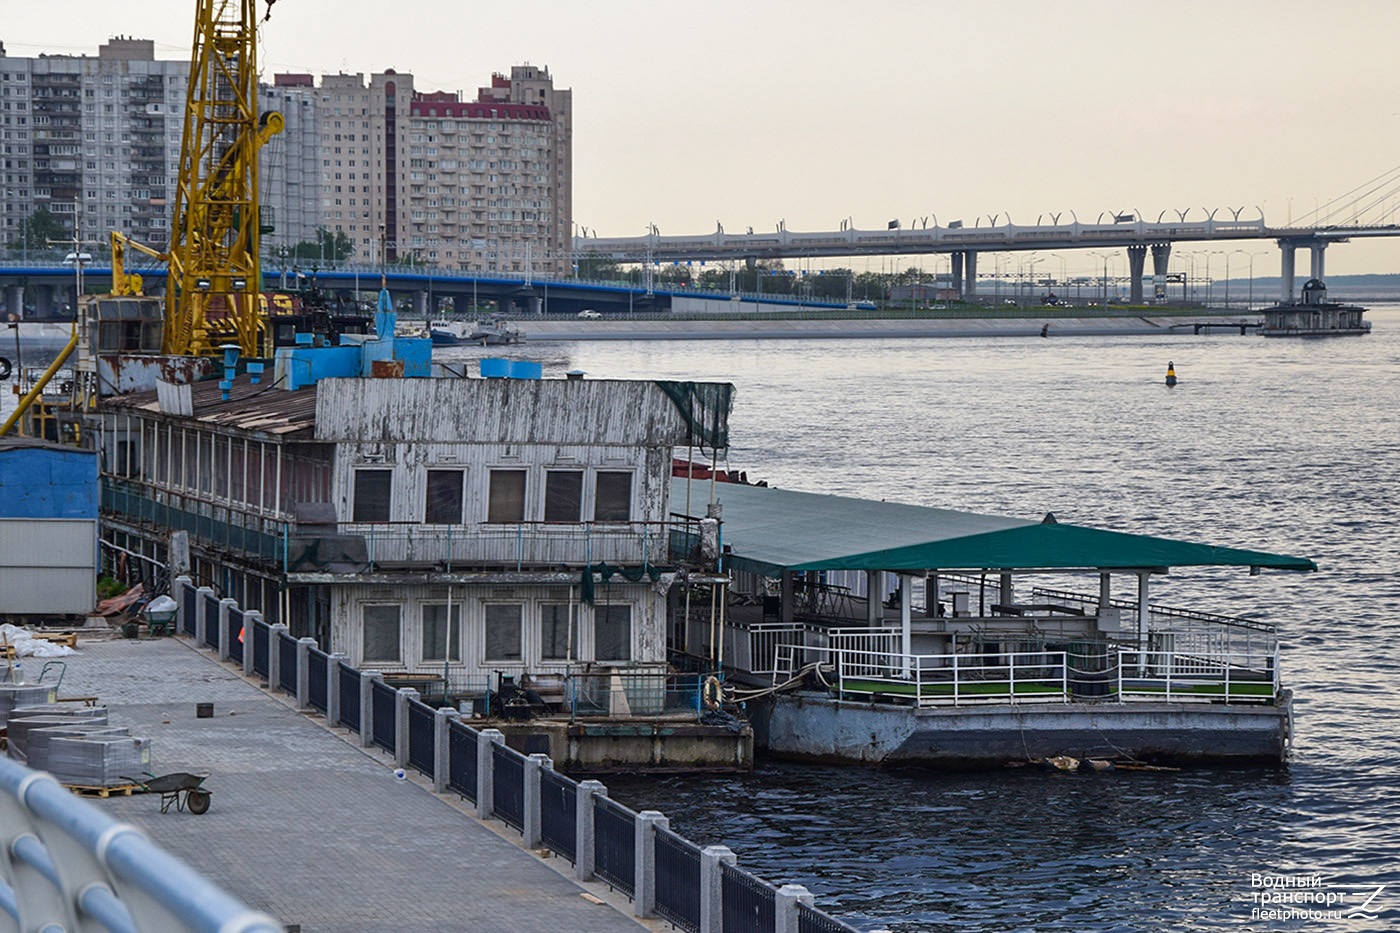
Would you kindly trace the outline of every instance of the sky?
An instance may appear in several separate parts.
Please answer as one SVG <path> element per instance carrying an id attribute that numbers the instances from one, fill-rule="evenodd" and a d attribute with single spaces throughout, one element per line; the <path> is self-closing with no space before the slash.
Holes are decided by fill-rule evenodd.
<path id="1" fill-rule="evenodd" d="M 277 0 L 260 34 L 262 72 L 412 72 L 418 90 L 474 91 L 521 62 L 548 67 L 557 87 L 572 88 L 574 112 L 574 221 L 603 236 L 641 235 L 654 223 L 663 235 L 772 229 L 782 221 L 788 230 L 883 229 L 889 221 L 1029 224 L 1131 211 L 1148 218 L 1240 209 L 1278 226 L 1332 210 L 1332 222 L 1352 223 L 1353 191 L 1400 168 L 1399 1 L 1381 0 L 1159 0 L 1152 4 L 1107 0 L 711 0 L 706 4 L 635 0 L 537 0 L 528 4 L 450 0 Z M 196 1 L 2 0 L 0 39 L 9 55 L 90 54 L 114 34 L 154 39 L 158 58 L 189 59 Z M 1327 253 L 1327 273 L 1400 272 L 1399 237 L 1334 246 Z M 1360 221 L 1400 220 L 1400 185 Z M 1253 258 L 1254 275 L 1278 274 L 1277 250 Z M 1096 268 L 1088 253 L 1065 253 L 1068 272 Z M 1249 257 L 1236 252 L 1234 275 Z M 1241 243 L 1258 254 L 1267 244 Z"/>

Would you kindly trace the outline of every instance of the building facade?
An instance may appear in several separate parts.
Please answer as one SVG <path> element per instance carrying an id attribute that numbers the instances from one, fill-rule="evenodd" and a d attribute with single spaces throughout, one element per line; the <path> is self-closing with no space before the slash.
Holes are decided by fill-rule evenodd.
<path id="1" fill-rule="evenodd" d="M 0 189 L 0 236 L 7 242 L 16 238 L 29 216 L 44 208 L 71 225 L 75 213 L 81 213 L 81 239 L 105 243 L 110 230 L 120 230 L 139 241 L 160 246 L 170 237 L 169 206 L 173 201 L 190 63 L 155 59 L 153 41 L 118 36 L 99 48 L 97 56 L 47 55 L 31 58 L 6 56 L 0 45 L 0 154 L 4 155 Z"/>

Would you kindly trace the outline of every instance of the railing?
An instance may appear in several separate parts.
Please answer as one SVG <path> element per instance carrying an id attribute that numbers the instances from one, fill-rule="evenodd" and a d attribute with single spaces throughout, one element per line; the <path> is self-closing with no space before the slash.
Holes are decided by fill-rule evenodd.
<path id="1" fill-rule="evenodd" d="M 370 708 L 367 712 L 371 726 L 371 738 L 373 744 L 392 753 L 396 751 L 396 691 L 381 681 L 375 681 L 371 683 L 370 695 Z"/>
<path id="2" fill-rule="evenodd" d="M 1174 651 L 1148 651 L 1103 645 L 1101 651 L 1084 654 L 1061 651 L 1017 651 L 908 656 L 894 651 L 865 651 L 782 644 L 779 648 L 775 681 L 791 677 L 806 664 L 819 661 L 828 672 L 824 675 L 838 697 L 873 697 L 925 707 L 1070 702 L 1076 699 L 1181 701 L 1190 700 L 1231 703 L 1272 703 L 1280 691 L 1277 656 L 1208 654 Z"/>
<path id="3" fill-rule="evenodd" d="M 267 625 L 255 625 L 252 630 L 253 666 L 254 672 L 263 676 L 268 676 L 270 672 L 270 653 L 271 631 Z M 247 636 L 245 632 L 245 649 Z"/>
<path id="4" fill-rule="evenodd" d="M 219 599 L 212 595 L 206 595 L 204 599 L 205 603 L 205 617 L 206 621 L 204 642 L 207 647 L 218 648 L 219 644 L 219 631 L 217 622 L 219 618 Z"/>
<path id="5" fill-rule="evenodd" d="M 361 731 L 361 709 L 359 688 L 362 677 L 360 671 L 343 662 L 338 662 L 335 674 L 339 705 L 336 725 L 343 725 L 354 731 Z"/>
<path id="6" fill-rule="evenodd" d="M 726 626 L 726 637 L 733 632 L 733 640 L 726 644 L 725 663 L 755 674 L 773 674 L 777 645 L 784 643 L 790 643 L 801 636 L 804 627 L 794 623 L 772 622 L 742 623 L 731 619 Z"/>
<path id="7" fill-rule="evenodd" d="M 329 692 L 330 660 L 328 655 L 316 648 L 311 648 L 307 655 L 308 675 L 308 699 L 311 706 L 325 715 L 329 709 Z"/>
<path id="8" fill-rule="evenodd" d="M 478 733 L 456 721 L 448 727 L 448 775 L 446 786 L 474 803 L 478 800 Z"/>
<path id="9" fill-rule="evenodd" d="M 1141 651 L 1122 648 L 1118 653 L 1116 689 L 1121 700 L 1194 701 L 1234 703 L 1272 703 L 1278 695 L 1279 687 L 1277 655 L 1271 656 L 1264 665 L 1255 666 L 1256 657 L 1239 659 L 1228 656 L 1204 656 L 1168 651 Z"/>
<path id="10" fill-rule="evenodd" d="M 721 872 L 724 902 L 723 917 L 723 929 L 727 931 L 768 930 L 774 929 L 776 924 L 775 909 L 776 889 L 760 879 L 731 865 L 722 865 Z"/>
<path id="11" fill-rule="evenodd" d="M 241 665 L 243 660 L 246 636 L 243 611 L 231 606 L 227 619 L 227 643 L 230 657 Z"/>
<path id="12" fill-rule="evenodd" d="M 656 895 L 655 912 L 680 930 L 699 933 L 701 920 L 701 851 L 699 847 L 667 829 L 657 829 L 655 835 Z"/>
<path id="13" fill-rule="evenodd" d="M 560 523 L 528 522 L 504 524 L 436 525 L 428 526 L 418 523 L 341 523 L 339 533 L 363 538 L 370 569 L 385 565 L 442 565 L 446 567 L 486 565 L 524 567 L 546 565 L 588 563 L 663 565 L 670 561 L 672 522 Z"/>
<path id="14" fill-rule="evenodd" d="M 0 926 L 15 930 L 104 929 L 114 931 L 159 930 L 234 933 L 280 933 L 283 925 L 267 915 L 257 914 L 132 828 L 118 823 L 50 778 L 0 756 L 0 922 Z"/>
<path id="15" fill-rule="evenodd" d="M 594 797 L 594 851 L 595 873 L 612 887 L 632 898 L 635 892 L 635 827 L 636 815 L 632 810 L 605 797 Z"/>
<path id="16" fill-rule="evenodd" d="M 295 694 L 297 689 L 297 642 L 283 631 L 278 634 L 277 647 L 279 654 L 279 680 L 278 687 L 290 693 Z"/>
<path id="17" fill-rule="evenodd" d="M 576 863 L 576 837 L 578 792 L 576 782 L 549 769 L 540 772 L 541 838 L 545 845 L 557 852 L 572 863 Z"/>
<path id="18" fill-rule="evenodd" d="M 434 709 L 416 700 L 410 700 L 407 704 L 407 723 L 409 744 L 407 758 L 409 764 L 430 778 L 434 776 Z"/>
<path id="19" fill-rule="evenodd" d="M 610 672 L 568 674 L 565 683 L 565 703 L 572 718 L 604 716 L 654 716 L 685 713 L 698 717 L 703 713 L 702 690 L 705 677 L 700 674 L 677 674 L 658 669 L 633 671 L 622 669 Z"/>
<path id="20" fill-rule="evenodd" d="M 185 588 L 180 602 L 181 616 L 181 624 L 180 628 L 186 635 L 193 636 L 197 633 L 196 617 L 198 602 L 198 590 L 193 588 Z"/>
<path id="21" fill-rule="evenodd" d="M 573 863 L 578 879 L 600 879 L 632 899 L 637 916 L 663 916 L 679 929 L 709 933 L 738 929 L 759 931 L 806 929 L 818 933 L 854 933 L 854 929 L 810 907 L 810 895 L 798 885 L 777 889 L 733 865 L 734 854 L 721 845 L 701 849 L 669 830 L 662 815 L 649 811 L 639 814 L 607 797 L 604 786 L 595 781 L 580 782 L 554 772 L 546 755 L 525 756 L 504 745 L 504 736 L 494 729 L 479 731 L 461 722 L 455 710 L 430 708 L 409 688 L 396 689 L 383 682 L 382 675 L 363 672 L 305 642 L 288 639 L 284 625 L 271 625 L 255 614 L 245 614 L 246 637 L 263 646 L 291 643 L 290 658 L 278 653 L 275 689 L 296 695 L 299 703 L 326 711 L 333 723 L 358 731 L 363 745 L 379 747 L 432 779 L 435 790 L 456 792 L 475 804 L 480 818 L 498 818 L 521 833 L 527 847 L 547 847 Z M 629 675 L 661 682 L 662 706 L 698 704 L 699 677 L 661 677 L 659 671 Z M 199 604 L 186 598 L 193 586 L 183 577 L 177 584 L 177 606 L 187 614 Z M 0 881 L 0 913 L 8 908 L 3 885 Z M 0 817 L 0 841 L 11 823 Z M 111 929 L 137 929 L 131 922 Z M 263 933 L 262 927 L 249 927 L 246 933 Z M 233 933 L 241 927 L 220 927 Z"/>
<path id="22" fill-rule="evenodd" d="M 504 822 L 518 830 L 523 831 L 525 806 L 524 795 L 524 760 L 505 745 L 492 745 L 492 772 L 494 787 L 494 812 Z"/>
<path id="23" fill-rule="evenodd" d="M 904 655 L 899 653 L 815 648 L 785 645 L 779 647 L 780 676 L 791 676 L 805 663 L 815 659 L 833 667 L 833 686 L 839 695 L 877 696 L 912 703 L 921 707 L 1058 702 L 1070 701 L 1066 652 L 1010 652 L 1003 654 Z"/>

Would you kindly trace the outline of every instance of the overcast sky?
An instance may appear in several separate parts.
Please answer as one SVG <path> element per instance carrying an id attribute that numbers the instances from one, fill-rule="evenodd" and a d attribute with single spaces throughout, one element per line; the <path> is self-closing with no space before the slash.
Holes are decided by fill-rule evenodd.
<path id="1" fill-rule="evenodd" d="M 665 234 L 772 229 L 782 219 L 789 230 L 836 229 L 847 217 L 863 230 L 918 218 L 1028 224 L 1058 211 L 1088 221 L 1107 211 L 1136 211 L 1153 220 L 1163 211 L 1241 208 L 1276 225 L 1307 220 L 1314 211 L 1400 166 L 1400 1 L 1377 0 L 1160 0 L 1152 4 L 1109 0 L 721 0 L 685 4 L 655 0 L 539 0 L 526 4 L 453 0 L 278 0 L 262 32 L 262 71 L 412 71 L 418 89 L 473 92 L 496 72 L 524 62 L 544 66 L 574 94 L 574 220 L 604 236 L 641 235 L 652 222 Z M 116 33 L 155 40 L 158 58 L 189 58 L 196 0 L 140 0 L 130 3 L 0 0 L 0 35 L 8 54 L 88 53 Z M 1333 247 L 1328 254 L 1328 273 L 1400 272 L 1400 238 Z M 1255 275 L 1277 274 L 1277 251 L 1255 257 Z M 1070 271 L 1093 268 L 1097 259 L 1066 253 Z M 1239 276 L 1249 259 L 1235 253 L 1231 272 Z M 1387 200 L 1400 221 L 1400 189 Z M 1352 222 L 1350 205 L 1332 219 Z"/>

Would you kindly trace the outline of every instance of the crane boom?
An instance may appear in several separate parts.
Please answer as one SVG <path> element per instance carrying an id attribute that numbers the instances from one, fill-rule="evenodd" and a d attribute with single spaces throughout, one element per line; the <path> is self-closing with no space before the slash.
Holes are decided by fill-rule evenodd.
<path id="1" fill-rule="evenodd" d="M 257 109 L 256 0 L 197 0 L 195 30 L 170 246 L 163 351 L 172 354 L 209 354 L 224 342 L 236 342 L 247 356 L 268 356 L 268 336 L 259 296 L 261 286 L 258 151 L 269 138 L 283 128 L 280 114 L 259 115 Z"/>

